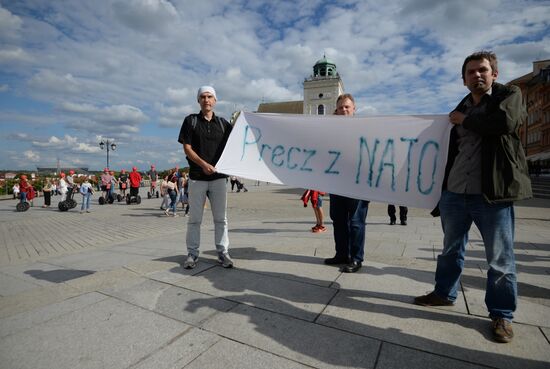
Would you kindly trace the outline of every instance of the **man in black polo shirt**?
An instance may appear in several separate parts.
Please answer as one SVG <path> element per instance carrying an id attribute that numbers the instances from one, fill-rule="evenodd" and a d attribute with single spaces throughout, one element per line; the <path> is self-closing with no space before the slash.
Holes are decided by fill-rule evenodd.
<path id="1" fill-rule="evenodd" d="M 182 145 L 190 166 L 189 179 L 189 197 L 190 215 L 188 223 L 186 239 L 188 254 L 187 259 L 184 263 L 184 268 L 191 269 L 195 267 L 198 259 L 200 242 L 200 230 L 205 202 L 207 197 L 210 202 L 215 228 L 215 244 L 218 254 L 218 262 L 225 268 L 233 268 L 233 262 L 230 257 L 228 251 L 229 246 L 226 211 L 227 207 L 227 176 L 217 172 L 215 166 L 223 151 L 232 128 L 230 124 L 224 118 L 216 116 L 213 110 L 217 101 L 215 89 L 210 86 L 203 86 L 198 90 L 197 97 L 201 110 L 198 114 L 192 114 L 186 117 L 182 125 L 178 140 Z"/>

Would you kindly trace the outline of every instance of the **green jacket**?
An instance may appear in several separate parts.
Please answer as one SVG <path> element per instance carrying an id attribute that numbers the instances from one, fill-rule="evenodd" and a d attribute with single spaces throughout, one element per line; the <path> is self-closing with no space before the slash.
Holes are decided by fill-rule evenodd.
<path id="1" fill-rule="evenodd" d="M 485 113 L 468 115 L 462 125 L 466 129 L 473 131 L 482 137 L 481 151 L 482 155 L 482 192 L 485 200 L 489 203 L 507 202 L 531 198 L 532 194 L 531 183 L 524 151 L 519 138 L 519 129 L 525 114 L 521 91 L 517 86 L 507 86 L 494 82 Z M 443 189 L 447 189 L 447 179 L 458 151 L 458 138 L 455 127 L 451 131 L 448 157 L 443 185 Z M 463 112 L 465 101 L 471 96 L 467 95 L 458 105 L 455 110 Z"/>

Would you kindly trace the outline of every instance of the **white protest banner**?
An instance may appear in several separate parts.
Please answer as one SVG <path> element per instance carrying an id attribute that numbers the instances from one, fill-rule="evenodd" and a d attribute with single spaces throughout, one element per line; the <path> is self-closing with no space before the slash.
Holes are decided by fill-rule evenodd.
<path id="1" fill-rule="evenodd" d="M 434 208 L 439 200 L 446 162 L 451 125 L 446 115 L 416 116 L 349 117 L 333 115 L 301 115 L 254 113 L 241 112 L 236 122 L 223 153 L 216 167 L 219 172 L 245 178 L 288 185 L 294 187 L 313 189 L 349 197 L 428 209 Z"/>

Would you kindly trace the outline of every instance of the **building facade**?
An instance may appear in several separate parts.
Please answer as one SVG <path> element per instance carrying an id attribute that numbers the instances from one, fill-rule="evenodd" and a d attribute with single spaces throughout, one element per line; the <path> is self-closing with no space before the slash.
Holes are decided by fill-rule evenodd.
<path id="1" fill-rule="evenodd" d="M 333 114 L 336 108 L 336 101 L 339 95 L 344 94 L 344 88 L 343 83 L 336 69 L 336 65 L 325 56 L 317 61 L 313 67 L 313 73 L 310 77 L 305 79 L 303 84 L 304 88 L 304 100 L 279 102 L 261 103 L 258 107 L 257 112 L 262 113 L 310 114 L 319 115 Z"/>
<path id="2" fill-rule="evenodd" d="M 550 60 L 533 61 L 533 71 L 508 83 L 510 85 L 516 85 L 521 89 L 527 112 L 527 118 L 520 131 L 520 135 L 531 169 L 535 171 L 541 169 L 550 169 Z"/>
<path id="3" fill-rule="evenodd" d="M 303 114 L 324 115 L 333 114 L 336 108 L 336 101 L 339 96 L 344 93 L 344 88 L 343 83 L 336 69 L 336 65 L 324 56 L 323 59 L 317 61 L 313 68 L 313 74 L 304 80 L 304 95 Z"/>

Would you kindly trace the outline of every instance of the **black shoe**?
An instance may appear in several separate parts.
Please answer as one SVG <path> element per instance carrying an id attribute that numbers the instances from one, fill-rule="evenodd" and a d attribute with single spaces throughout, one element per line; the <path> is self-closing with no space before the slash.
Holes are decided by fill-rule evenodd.
<path id="1" fill-rule="evenodd" d="M 420 296 L 414 298 L 414 302 L 416 305 L 425 306 L 450 306 L 454 305 L 454 301 L 448 300 L 444 298 L 440 297 L 433 292 L 430 293 L 426 295 Z"/>
<path id="2" fill-rule="evenodd" d="M 349 259 L 335 256 L 336 257 L 325 259 L 324 262 L 325 264 L 330 265 L 345 264 L 349 263 Z"/>
<path id="3" fill-rule="evenodd" d="M 407 221 L 405 220 L 401 220 L 401 224 L 402 226 L 406 226 L 407 225 Z"/>
<path id="4" fill-rule="evenodd" d="M 395 225 L 396 224 L 396 220 L 395 219 L 391 219 L 390 221 L 390 225 Z"/>
<path id="5" fill-rule="evenodd" d="M 342 272 L 347 273 L 354 273 L 358 271 L 361 268 L 362 264 L 361 262 L 353 261 L 352 262 L 342 268 Z"/>

